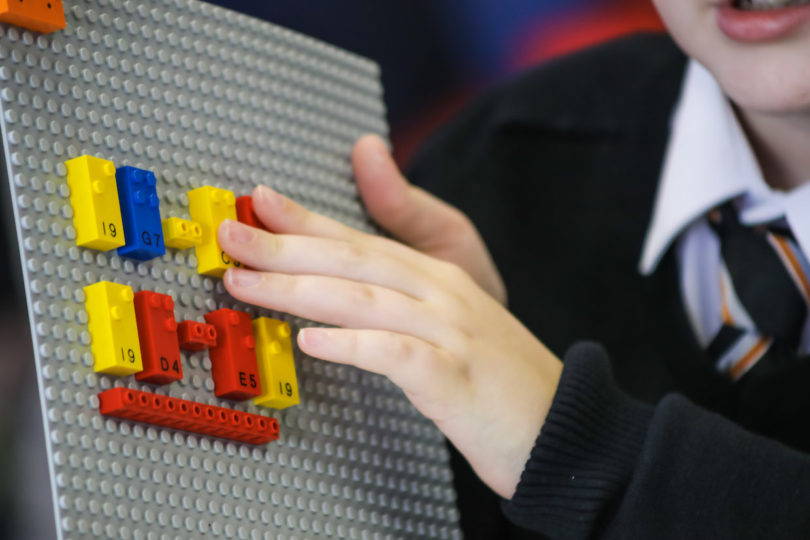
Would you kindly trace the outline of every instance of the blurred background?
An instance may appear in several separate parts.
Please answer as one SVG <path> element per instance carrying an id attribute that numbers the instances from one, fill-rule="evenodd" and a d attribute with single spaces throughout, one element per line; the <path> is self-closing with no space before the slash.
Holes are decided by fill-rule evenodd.
<path id="1" fill-rule="evenodd" d="M 253 0 L 208 0 L 215 4 L 248 14 L 296 30 L 373 59 L 381 65 L 395 153 L 401 164 L 405 164 L 421 140 L 456 111 L 469 99 L 489 86 L 521 69 L 555 56 L 635 30 L 659 30 L 661 24 L 649 0 L 287 0 L 257 2 Z"/>
<path id="2" fill-rule="evenodd" d="M 637 30 L 658 30 L 662 26 L 648 0 L 271 0 L 209 0 L 216 4 L 290 28 L 376 60 L 381 65 L 392 138 L 397 159 L 404 167 L 421 141 L 476 95 L 519 70 L 573 50 Z M 0 238 L 0 258 L 16 262 L 0 269 L 0 341 L 3 345 L 4 373 L 0 380 L 0 406 L 5 413 L 0 415 L 0 538 L 49 538 L 53 535 L 52 511 L 45 460 L 42 424 L 36 416 L 39 408 L 28 332 L 21 295 L 10 293 L 16 289 L 15 276 L 19 266 L 14 231 L 9 226 Z"/>

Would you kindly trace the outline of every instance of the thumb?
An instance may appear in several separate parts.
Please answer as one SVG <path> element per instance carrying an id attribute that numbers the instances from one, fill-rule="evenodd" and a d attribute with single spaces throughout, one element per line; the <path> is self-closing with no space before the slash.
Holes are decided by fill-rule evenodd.
<path id="1" fill-rule="evenodd" d="M 368 135 L 361 138 L 354 147 L 352 158 L 355 175 L 361 196 L 372 218 L 398 240 L 425 254 L 456 264 L 466 271 L 475 281 L 501 303 L 506 303 L 506 291 L 496 268 L 480 236 L 471 222 L 461 211 L 419 188 L 413 186 L 402 176 L 385 143 L 379 136 Z"/>
<path id="2" fill-rule="evenodd" d="M 459 210 L 409 183 L 400 172 L 384 140 L 375 135 L 366 135 L 359 139 L 353 150 L 352 161 L 360 194 L 372 218 L 385 229 L 399 240 L 421 251 L 429 250 L 451 241 L 454 236 L 467 226 L 467 220 Z"/>

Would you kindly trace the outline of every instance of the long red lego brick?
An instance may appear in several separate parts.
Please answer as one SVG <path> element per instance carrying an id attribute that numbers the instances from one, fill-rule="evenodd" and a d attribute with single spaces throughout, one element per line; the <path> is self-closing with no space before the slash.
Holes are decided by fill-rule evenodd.
<path id="1" fill-rule="evenodd" d="M 258 445 L 267 443 L 278 439 L 280 430 L 277 420 L 259 415 L 131 389 L 121 387 L 106 390 L 98 394 L 99 400 L 99 410 L 102 415 L 137 421 L 196 433 Z"/>

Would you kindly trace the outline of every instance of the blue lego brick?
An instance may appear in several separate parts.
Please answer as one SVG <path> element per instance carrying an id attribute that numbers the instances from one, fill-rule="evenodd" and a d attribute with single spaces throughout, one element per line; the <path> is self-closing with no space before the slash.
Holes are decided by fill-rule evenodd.
<path id="1" fill-rule="evenodd" d="M 153 172 L 129 166 L 122 166 L 115 171 L 126 241 L 126 245 L 118 249 L 118 254 L 123 257 L 144 261 L 162 256 L 165 252 L 165 247 L 159 205 L 159 200 L 156 189 L 156 178 Z"/>

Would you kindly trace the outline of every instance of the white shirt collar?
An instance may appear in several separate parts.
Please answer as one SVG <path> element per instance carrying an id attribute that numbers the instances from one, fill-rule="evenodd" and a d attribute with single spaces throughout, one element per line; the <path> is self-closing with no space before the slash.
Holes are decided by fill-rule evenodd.
<path id="1" fill-rule="evenodd" d="M 785 216 L 805 254 L 810 252 L 810 183 L 787 193 L 773 190 L 766 183 L 753 151 L 731 106 L 719 85 L 706 68 L 693 60 L 688 65 L 680 100 L 674 112 L 671 135 L 666 153 L 651 223 L 646 236 L 639 269 L 644 276 L 651 274 L 675 238 L 691 223 L 722 202 L 741 195 L 740 203 L 741 221 L 748 223 L 765 222 Z"/>

